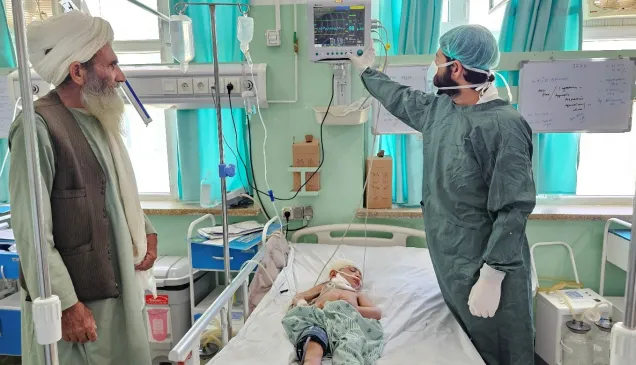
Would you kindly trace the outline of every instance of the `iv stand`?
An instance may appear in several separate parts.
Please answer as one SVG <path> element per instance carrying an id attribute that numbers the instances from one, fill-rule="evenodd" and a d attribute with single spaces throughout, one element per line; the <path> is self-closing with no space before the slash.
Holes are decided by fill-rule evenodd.
<path id="1" fill-rule="evenodd" d="M 12 0 L 18 67 L 20 78 L 20 85 L 21 97 L 23 101 L 22 108 L 25 138 L 28 178 L 29 185 L 33 187 L 30 193 L 30 203 L 33 225 L 33 235 L 32 239 L 35 246 L 38 278 L 39 299 L 54 300 L 51 291 L 48 261 L 48 250 L 44 239 L 42 195 L 41 176 L 39 169 L 39 158 L 37 148 L 37 141 L 34 106 L 32 102 L 32 86 L 26 40 L 26 31 L 23 6 L 23 0 Z M 46 365 L 58 365 L 57 340 L 52 338 L 44 344 L 44 359 Z M 36 327 L 36 333 L 44 330 Z M 61 316 L 61 311 L 52 314 Z M 34 310 L 34 318 L 37 316 Z M 59 303 L 57 309 L 60 310 Z"/>
<path id="2" fill-rule="evenodd" d="M 184 13 L 187 6 L 196 5 L 209 6 L 214 69 L 215 89 L 214 87 L 215 99 L 215 105 L 217 121 L 217 129 L 219 148 L 219 175 L 221 183 L 223 239 L 224 265 L 225 283 L 228 288 L 232 280 L 230 270 L 230 258 L 228 228 L 228 213 L 227 198 L 226 177 L 233 177 L 235 174 L 235 165 L 225 165 L 224 161 L 222 120 L 221 113 L 221 96 L 219 74 L 219 66 L 217 44 L 216 15 L 216 6 L 238 6 L 240 13 L 245 14 L 247 10 L 243 11 L 242 7 L 250 8 L 247 4 L 229 3 L 198 3 L 180 2 L 175 5 L 175 9 L 180 6 L 183 8 L 178 13 Z M 227 325 L 222 328 L 226 331 L 224 335 L 229 340 L 232 336 L 232 313 L 231 308 L 232 304 L 231 300 L 227 303 L 228 308 L 222 321 Z"/>
<path id="3" fill-rule="evenodd" d="M 624 322 L 615 324 L 612 329 L 611 333 L 610 358 L 610 365 L 628 365 L 636 363 L 636 190 L 633 201 L 632 224 L 630 242 L 630 247 L 628 257 L 628 265 L 625 296 L 625 315 Z"/>

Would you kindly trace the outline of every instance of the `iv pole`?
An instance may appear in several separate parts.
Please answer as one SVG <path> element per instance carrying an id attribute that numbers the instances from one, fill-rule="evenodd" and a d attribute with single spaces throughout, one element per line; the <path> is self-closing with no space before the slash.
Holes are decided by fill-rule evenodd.
<path id="1" fill-rule="evenodd" d="M 630 242 L 630 247 L 628 257 L 628 267 L 626 284 L 625 303 L 625 315 L 624 322 L 615 324 L 612 329 L 611 333 L 610 358 L 610 365 L 632 365 L 636 363 L 636 190 L 633 201 L 632 224 Z"/>
<path id="2" fill-rule="evenodd" d="M 230 257 L 228 227 L 228 212 L 227 195 L 226 178 L 235 176 L 235 166 L 231 164 L 227 165 L 224 163 L 223 135 L 221 109 L 221 96 L 219 74 L 219 67 L 217 43 L 216 16 L 216 6 L 238 6 L 239 10 L 242 14 L 246 14 L 249 9 L 248 4 L 230 3 L 202 3 L 180 2 L 175 5 L 175 8 L 179 14 L 183 14 L 188 6 L 208 6 L 210 14 L 210 23 L 212 44 L 214 75 L 215 83 L 216 87 L 214 88 L 215 98 L 215 104 L 217 123 L 217 131 L 219 151 L 219 173 L 222 202 L 223 251 L 224 253 L 224 272 L 226 287 L 229 287 L 232 280 L 230 270 Z M 225 327 L 227 339 L 232 338 L 232 313 L 231 308 L 232 302 L 228 301 L 228 309 L 225 314 L 226 327 Z M 181 6 L 181 11 L 177 10 Z M 243 7 L 248 8 L 243 11 Z"/>
<path id="3" fill-rule="evenodd" d="M 180 14 L 184 13 L 188 6 L 208 6 L 210 14 L 210 22 L 213 58 L 214 78 L 216 87 L 214 87 L 216 116 L 217 120 L 217 131 L 219 147 L 219 172 L 222 203 L 223 250 L 224 254 L 224 272 L 226 288 L 231 284 L 229 241 L 228 230 L 228 214 L 227 195 L 226 178 L 235 176 L 235 166 L 231 164 L 227 165 L 224 163 L 223 136 L 221 110 L 221 96 L 219 74 L 219 66 L 217 44 L 216 21 L 216 6 L 237 6 L 241 14 L 245 15 L 249 10 L 249 4 L 233 3 L 216 3 L 202 2 L 198 3 L 186 2 L 180 2 L 175 5 L 175 10 Z M 230 299 L 226 313 L 225 318 L 222 318 L 222 328 L 227 331 L 223 335 L 230 339 L 232 334 L 231 301 Z M 148 7 L 136 0 L 127 0 L 131 3 L 151 13 L 160 19 L 169 22 L 169 18 L 165 15 Z"/>
<path id="4" fill-rule="evenodd" d="M 42 195 L 41 176 L 39 169 L 39 157 L 37 149 L 37 141 L 34 106 L 32 102 L 32 86 L 26 40 L 26 32 L 22 0 L 12 0 L 18 67 L 20 78 L 20 91 L 23 102 L 22 107 L 25 138 L 28 178 L 29 185 L 33 187 L 30 193 L 30 204 L 33 226 L 33 235 L 32 239 L 35 247 L 37 266 L 39 297 L 33 301 L 33 315 L 35 323 L 38 342 L 44 346 L 44 359 L 46 365 L 58 365 L 57 341 L 61 339 L 61 305 L 58 297 L 53 295 L 51 291 L 48 261 L 48 250 L 44 239 Z M 38 321 L 38 313 L 51 315 L 52 321 Z M 38 308 L 37 302 L 44 305 Z"/>

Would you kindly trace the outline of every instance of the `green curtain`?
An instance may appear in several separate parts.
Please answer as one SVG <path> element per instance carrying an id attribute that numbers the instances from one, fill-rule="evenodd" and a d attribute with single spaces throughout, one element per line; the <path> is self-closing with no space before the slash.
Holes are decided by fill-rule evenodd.
<path id="1" fill-rule="evenodd" d="M 205 179 L 212 182 L 212 200 L 220 201 L 221 197 L 219 172 L 219 146 L 217 132 L 216 110 L 211 109 L 177 111 L 177 140 L 178 186 L 179 199 L 185 201 L 199 201 L 201 180 Z M 242 104 L 233 105 L 233 113 L 228 109 L 221 110 L 223 122 L 222 126 L 225 142 L 223 147 L 225 164 L 233 164 L 238 168 L 235 177 L 226 179 L 228 191 L 243 187 L 250 193 L 246 170 L 238 155 L 249 165 L 245 133 L 245 115 Z M 237 6 L 220 6 L 216 8 L 218 56 L 220 62 L 242 62 L 242 56 L 236 36 L 237 20 L 239 14 Z M 195 54 L 194 63 L 212 63 L 212 57 L 209 8 L 205 6 L 189 6 L 185 13 L 192 19 L 195 44 Z M 170 0 L 170 8 L 173 9 L 178 0 Z M 219 2 L 239 2 L 223 0 Z M 222 96 L 227 99 L 227 92 Z M 235 135 L 234 125 L 237 129 Z"/>
<path id="2" fill-rule="evenodd" d="M 440 33 L 441 17 L 443 0 L 378 0 L 373 5 L 379 7 L 379 19 L 387 30 L 390 46 L 389 55 L 412 55 L 433 54 L 437 52 Z M 397 204 L 412 205 L 419 205 L 422 198 L 423 156 L 423 143 L 419 135 L 381 135 L 379 144 L 376 148 L 380 148 L 393 158 L 393 202 Z M 383 55 L 385 50 L 380 50 L 378 54 Z"/>
<path id="3" fill-rule="evenodd" d="M 581 51 L 582 39 L 582 0 L 510 0 L 507 6 L 499 42 L 501 52 Z M 576 194 L 577 174 L 580 140 L 580 133 L 546 133 L 537 135 L 535 150 L 537 154 L 537 194 Z M 518 85 L 518 72 L 508 74 L 509 82 L 513 85 Z"/>
<path id="4" fill-rule="evenodd" d="M 0 68 L 15 68 L 15 59 L 14 50 L 5 12 L 4 7 L 4 2 L 0 2 Z M 0 202 L 5 203 L 9 201 L 9 185 L 8 181 L 9 171 L 9 164 L 7 160 L 5 168 L 0 178 Z M 5 137 L 0 140 L 0 167 L 8 151 L 8 141 Z"/>

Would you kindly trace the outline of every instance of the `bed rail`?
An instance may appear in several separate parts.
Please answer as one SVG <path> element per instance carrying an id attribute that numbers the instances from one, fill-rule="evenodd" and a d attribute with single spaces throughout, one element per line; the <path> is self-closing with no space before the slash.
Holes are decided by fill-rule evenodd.
<path id="1" fill-rule="evenodd" d="M 295 243 L 303 236 L 312 235 L 317 236 L 318 244 L 337 245 L 342 244 L 355 246 L 378 247 L 406 246 L 408 237 L 417 237 L 425 239 L 426 235 L 424 231 L 403 227 L 386 225 L 366 224 L 333 224 L 306 228 L 295 232 L 292 236 L 291 241 Z M 357 232 L 378 233 L 387 233 L 392 235 L 392 238 L 367 237 L 342 237 L 345 231 L 349 233 Z M 343 232 L 339 236 L 333 237 L 334 232 Z"/>
<path id="2" fill-rule="evenodd" d="M 267 229 L 279 218 L 274 216 L 265 226 L 263 233 L 263 243 L 259 250 L 251 260 L 244 266 L 220 295 L 193 325 L 173 349 L 169 352 L 169 360 L 183 364 L 198 364 L 200 341 L 200 337 L 215 316 L 220 313 L 223 338 L 224 345 L 228 343 L 231 336 L 227 319 L 226 313 L 231 310 L 232 300 L 235 293 L 243 286 L 244 294 L 249 285 L 249 276 L 264 257 L 266 248 Z M 247 303 L 247 296 L 243 299 Z"/>

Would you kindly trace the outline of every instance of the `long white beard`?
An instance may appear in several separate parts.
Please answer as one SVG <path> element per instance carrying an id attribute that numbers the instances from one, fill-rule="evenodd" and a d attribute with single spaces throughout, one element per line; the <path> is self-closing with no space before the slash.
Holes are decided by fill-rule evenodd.
<path id="1" fill-rule="evenodd" d="M 106 133 L 123 134 L 123 126 L 124 102 L 118 92 L 118 87 L 109 86 L 105 80 L 102 80 L 92 72 L 89 72 L 87 82 L 81 90 L 81 100 L 83 105 L 88 112 L 99 120 Z"/>

